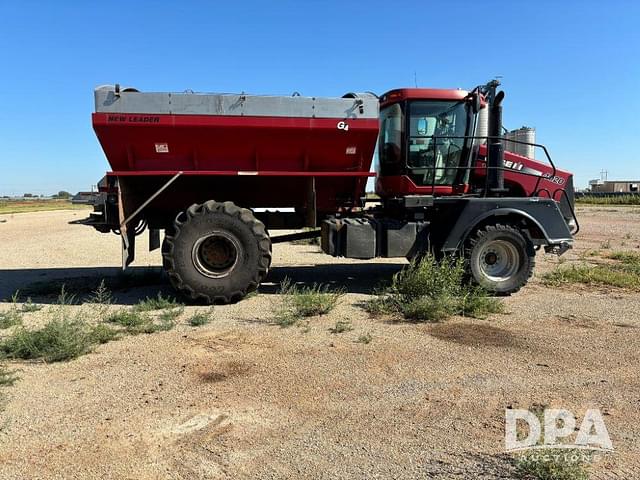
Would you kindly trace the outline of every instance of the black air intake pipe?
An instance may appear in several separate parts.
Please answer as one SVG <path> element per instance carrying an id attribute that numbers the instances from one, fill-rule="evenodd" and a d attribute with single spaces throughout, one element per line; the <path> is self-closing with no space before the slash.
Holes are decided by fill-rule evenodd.
<path id="1" fill-rule="evenodd" d="M 504 148 L 502 140 L 502 107 L 501 103 L 504 98 L 504 91 L 499 91 L 492 100 L 489 108 L 488 134 L 489 138 L 488 143 L 488 154 L 487 163 L 488 167 L 487 180 L 487 186 L 490 193 L 496 195 L 505 192 L 504 185 Z"/>

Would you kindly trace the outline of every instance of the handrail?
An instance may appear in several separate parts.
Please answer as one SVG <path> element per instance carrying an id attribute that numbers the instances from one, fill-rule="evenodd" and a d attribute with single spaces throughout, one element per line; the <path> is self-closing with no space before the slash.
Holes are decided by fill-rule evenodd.
<path id="1" fill-rule="evenodd" d="M 467 166 L 437 167 L 437 155 L 438 139 L 498 139 L 514 143 L 538 147 L 542 149 L 552 169 L 552 177 L 556 176 L 557 170 L 553 161 L 545 145 L 503 138 L 502 136 L 438 136 L 434 135 L 427 138 L 433 139 L 432 145 L 433 151 L 433 166 L 418 167 L 432 172 L 431 185 L 432 192 L 435 193 L 436 186 L 436 172 L 439 170 L 470 170 L 478 168 L 476 164 Z M 536 177 L 537 179 L 535 187 L 530 197 L 537 197 L 544 191 L 550 199 L 559 202 L 556 198 L 558 193 L 565 198 L 576 227 L 572 234 L 575 235 L 579 232 L 580 226 L 576 215 L 567 192 L 564 187 L 557 188 L 552 195 L 550 190 L 546 188 L 540 188 L 540 183 L 542 178 L 548 178 L 543 175 L 515 170 L 507 169 L 516 174 Z M 490 167 L 487 159 L 484 163 L 485 176 L 488 180 L 488 174 L 490 169 L 502 170 L 503 171 L 507 170 L 504 165 L 496 167 Z M 451 152 L 452 143 L 447 147 L 447 159 Z M 483 194 L 487 195 L 488 188 L 485 186 Z M 463 151 L 463 147 L 459 147 L 459 151 Z M 407 162 L 407 167 L 411 167 Z M 408 136 L 411 138 L 416 136 Z"/>
<path id="2" fill-rule="evenodd" d="M 572 235 L 576 235 L 580 230 L 580 225 L 579 223 L 572 204 L 566 191 L 564 188 L 559 188 L 554 191 L 554 196 L 555 198 L 556 193 L 561 192 L 561 195 L 564 195 L 567 201 L 567 204 L 574 220 L 576 225 L 576 230 L 572 232 L 571 231 Z"/>
<path id="3" fill-rule="evenodd" d="M 434 158 L 434 165 L 430 166 L 418 167 L 433 171 L 431 186 L 432 190 L 435 191 L 436 184 L 435 182 L 436 172 L 444 168 L 437 167 L 435 161 L 437 157 L 437 149 L 438 144 L 437 140 L 442 139 L 470 139 L 474 140 L 478 139 L 485 140 L 498 139 L 505 141 L 523 145 L 528 145 L 542 149 L 547 160 L 552 169 L 552 176 L 555 177 L 557 173 L 557 169 L 545 145 L 541 144 L 510 139 L 507 139 L 501 136 L 441 136 L 433 135 L 426 137 L 433 139 L 432 146 Z M 539 191 L 540 182 L 545 176 L 532 173 L 508 169 L 503 166 L 497 167 L 490 167 L 486 160 L 484 168 L 488 175 L 489 169 L 494 169 L 503 171 L 507 170 L 517 174 L 536 177 L 537 179 L 533 192 L 536 193 Z M 445 169 L 454 170 L 472 170 L 477 168 L 476 164 L 463 167 L 458 166 L 444 167 Z M 449 156 L 451 145 L 449 145 L 447 155 Z M 486 187 L 485 187 L 484 196 L 487 192 Z M 408 136 L 411 138 L 420 136 Z"/>
<path id="4" fill-rule="evenodd" d="M 543 187 L 536 192 L 534 193 L 538 194 L 542 192 L 546 192 L 548 196 L 548 198 L 552 199 L 553 198 L 551 193 L 548 189 Z M 535 195 L 538 196 L 540 195 Z"/>

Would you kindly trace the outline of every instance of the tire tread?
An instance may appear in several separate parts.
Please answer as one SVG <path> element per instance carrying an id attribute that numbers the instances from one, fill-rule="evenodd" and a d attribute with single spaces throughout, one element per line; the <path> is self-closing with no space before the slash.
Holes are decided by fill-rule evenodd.
<path id="1" fill-rule="evenodd" d="M 225 304 L 238 301 L 248 293 L 256 289 L 261 282 L 267 275 L 272 259 L 271 242 L 263 223 L 256 219 L 250 210 L 238 207 L 233 202 L 227 201 L 222 203 L 210 200 L 201 204 L 193 204 L 183 212 L 179 213 L 174 221 L 174 230 L 171 235 L 166 234 L 162 247 L 163 268 L 167 273 L 171 284 L 177 291 L 193 301 L 202 300 L 206 303 L 221 303 Z M 223 214 L 237 218 L 247 225 L 256 238 L 257 243 L 260 254 L 257 273 L 244 290 L 236 290 L 225 295 L 217 295 L 212 297 L 203 293 L 196 292 L 192 286 L 185 282 L 176 268 L 173 257 L 174 249 L 174 242 L 179 238 L 181 229 L 192 219 L 200 215 L 206 215 L 212 213 Z"/>
<path id="2" fill-rule="evenodd" d="M 500 292 L 499 295 L 509 295 L 518 291 L 525 285 L 533 275 L 535 264 L 535 250 L 529 233 L 524 229 L 519 228 L 511 224 L 506 224 L 497 223 L 487 225 L 475 231 L 468 240 L 464 253 L 466 260 L 470 259 L 473 250 L 478 243 L 491 232 L 509 232 L 523 237 L 526 245 L 526 252 L 529 258 L 529 266 L 523 282 L 506 292 Z M 468 266 L 470 276 L 472 277 L 470 270 L 470 266 Z"/>

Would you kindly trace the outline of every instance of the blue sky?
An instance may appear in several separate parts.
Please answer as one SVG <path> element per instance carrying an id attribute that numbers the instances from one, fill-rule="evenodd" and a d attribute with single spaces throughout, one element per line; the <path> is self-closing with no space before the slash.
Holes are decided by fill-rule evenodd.
<path id="1" fill-rule="evenodd" d="M 611 178 L 640 178 L 638 146 L 640 98 L 640 1 L 463 1 L 271 2 L 123 1 L 111 0 L 107 2 L 0 0 L 0 194 L 53 193 L 61 189 L 79 191 L 95 183 L 109 167 L 90 126 L 94 86 L 115 82 L 145 90 L 237 92 L 339 96 L 348 91 L 383 91 L 414 84 L 414 71 L 419 86 L 469 88 L 501 74 L 506 94 L 504 124 L 512 129 L 524 125 L 536 127 L 539 141 L 548 145 L 556 164 L 575 173 L 577 186 L 583 186 L 605 168 Z"/>

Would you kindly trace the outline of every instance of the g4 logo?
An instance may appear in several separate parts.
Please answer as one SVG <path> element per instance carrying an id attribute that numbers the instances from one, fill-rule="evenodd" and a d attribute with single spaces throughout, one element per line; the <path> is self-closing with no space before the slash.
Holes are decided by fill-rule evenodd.
<path id="1" fill-rule="evenodd" d="M 337 124 L 337 129 L 347 131 L 349 130 L 349 125 L 344 121 L 339 121 Z"/>

